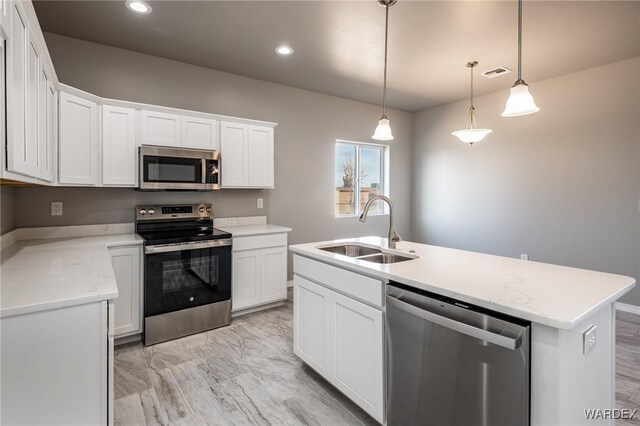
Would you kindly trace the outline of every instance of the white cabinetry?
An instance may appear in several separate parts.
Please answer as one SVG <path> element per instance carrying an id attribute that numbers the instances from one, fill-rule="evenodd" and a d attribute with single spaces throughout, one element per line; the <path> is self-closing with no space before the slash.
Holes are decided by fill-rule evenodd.
<path id="1" fill-rule="evenodd" d="M 11 17 L 12 23 L 10 37 L 7 43 L 7 94 L 8 116 L 7 129 L 8 133 L 7 142 L 7 169 L 12 172 L 23 174 L 29 176 L 34 176 L 38 165 L 37 152 L 37 143 L 27 138 L 27 127 L 37 128 L 37 123 L 28 123 L 27 104 L 29 85 L 27 79 L 27 66 L 29 30 L 25 12 L 19 2 L 11 3 Z M 36 67 L 30 74 L 38 73 Z M 28 133 L 33 135 L 33 130 Z"/>
<path id="2" fill-rule="evenodd" d="M 215 120 L 186 116 L 182 116 L 182 147 L 209 150 L 220 151 L 219 136 L 219 121 Z"/>
<path id="3" fill-rule="evenodd" d="M 249 175 L 248 168 L 248 142 L 247 125 L 230 122 L 221 122 L 221 138 L 220 142 L 221 148 L 221 186 L 224 188 L 247 187 Z"/>
<path id="4" fill-rule="evenodd" d="M 59 182 L 63 184 L 98 185 L 100 178 L 100 145 L 99 122 L 99 105 L 95 102 L 63 91 L 60 92 L 59 131 Z"/>
<path id="5" fill-rule="evenodd" d="M 242 310 L 285 300 L 287 296 L 287 252 L 286 248 L 287 240 L 286 234 L 264 235 L 240 237 L 233 237 L 232 293 L 232 308 L 234 312 Z"/>
<path id="6" fill-rule="evenodd" d="M 248 186 L 251 187 L 274 188 L 274 129 L 270 127 L 255 126 L 251 125 L 248 128 Z"/>
<path id="7" fill-rule="evenodd" d="M 118 297 L 115 301 L 115 311 L 114 316 L 115 322 L 114 333 L 116 338 L 134 334 L 142 333 L 142 321 L 143 313 L 142 309 L 143 293 L 143 274 L 141 246 L 137 245 L 135 246 L 119 246 L 109 248 L 109 251 L 118 289 Z"/>
<path id="8" fill-rule="evenodd" d="M 136 186 L 136 165 L 137 161 L 136 150 L 136 114 L 133 108 L 104 105 L 102 109 L 102 183 L 106 185 L 129 186 Z"/>
<path id="9" fill-rule="evenodd" d="M 109 335 L 108 301 L 100 301 L 56 309 L 0 318 L 2 341 L 0 349 L 1 388 L 2 424 L 11 425 L 108 425 L 114 420 L 109 415 L 113 385 L 112 379 L 113 365 L 108 355 L 112 352 L 112 341 Z"/>
<path id="10" fill-rule="evenodd" d="M 4 2 L 1 13 L 11 18 L 12 24 L 3 28 L 7 30 L 6 51 L 6 95 L 7 105 L 6 172 L 16 173 L 34 181 L 38 179 L 54 182 L 55 127 L 52 122 L 55 118 L 55 76 L 47 56 L 46 51 L 37 26 L 29 17 L 33 13 L 31 4 L 26 2 Z M 12 178 L 21 179 L 20 176 L 6 175 Z"/>
<path id="11" fill-rule="evenodd" d="M 40 178 L 49 182 L 55 181 L 56 168 L 55 167 L 55 161 L 57 149 L 57 110 L 57 92 L 51 77 L 52 73 L 46 68 L 42 67 L 40 74 L 39 101 L 40 108 L 39 131 L 40 174 Z"/>
<path id="12" fill-rule="evenodd" d="M 182 147 L 182 124 L 180 115 L 146 110 L 141 110 L 141 145 L 151 145 L 175 147 Z"/>
<path id="13" fill-rule="evenodd" d="M 340 279 L 349 280 L 352 276 L 350 272 L 309 260 L 302 264 L 296 256 L 294 283 L 294 353 L 378 421 L 382 423 L 384 418 L 384 348 L 383 344 L 384 328 L 383 311 L 355 299 L 366 299 L 366 294 L 348 281 L 341 283 Z M 331 288 L 356 289 L 354 296 L 341 294 Z M 381 293 L 383 289 L 382 282 L 364 277 Z M 313 275 L 314 282 L 304 275 Z M 314 264 L 321 264 L 318 268 Z"/>
<path id="14" fill-rule="evenodd" d="M 221 137 L 220 146 L 222 167 L 221 171 L 222 183 L 222 188 L 274 188 L 274 133 L 272 127 L 249 125 L 231 122 L 221 122 Z"/>

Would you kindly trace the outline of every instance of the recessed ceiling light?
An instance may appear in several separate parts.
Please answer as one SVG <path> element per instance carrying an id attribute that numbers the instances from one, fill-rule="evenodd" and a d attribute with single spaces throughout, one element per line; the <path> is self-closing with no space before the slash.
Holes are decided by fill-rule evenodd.
<path id="1" fill-rule="evenodd" d="M 147 14 L 151 13 L 152 9 L 150 5 L 147 3 L 141 0 L 127 0 L 126 2 L 126 6 L 131 10 L 137 13 L 142 14 Z"/>
<path id="2" fill-rule="evenodd" d="M 276 53 L 280 54 L 281 55 L 290 55 L 292 54 L 294 50 L 290 47 L 285 45 L 281 45 L 276 48 Z"/>

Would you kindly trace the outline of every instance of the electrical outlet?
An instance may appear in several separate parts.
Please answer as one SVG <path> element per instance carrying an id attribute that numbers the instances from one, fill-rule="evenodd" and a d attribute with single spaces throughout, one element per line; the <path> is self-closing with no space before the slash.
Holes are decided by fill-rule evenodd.
<path id="1" fill-rule="evenodd" d="M 596 343 L 596 327 L 595 325 L 586 330 L 583 334 L 583 354 L 586 355 L 595 347 Z"/>
<path id="2" fill-rule="evenodd" d="M 529 258 L 528 254 L 521 254 L 520 257 L 521 260 L 529 260 Z"/>
<path id="3" fill-rule="evenodd" d="M 51 202 L 51 216 L 62 216 L 63 212 L 63 203 L 61 202 Z"/>
<path id="4" fill-rule="evenodd" d="M 258 209 L 262 209 L 263 207 L 263 198 L 258 198 L 257 201 L 257 207 Z"/>

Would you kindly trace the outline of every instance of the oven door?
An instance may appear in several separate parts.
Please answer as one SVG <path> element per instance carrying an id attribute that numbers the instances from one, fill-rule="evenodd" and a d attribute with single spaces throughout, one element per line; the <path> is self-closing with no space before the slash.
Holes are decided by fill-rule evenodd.
<path id="1" fill-rule="evenodd" d="M 207 183 L 206 175 L 208 171 L 206 169 L 207 159 L 211 160 L 218 153 L 214 152 L 153 147 L 140 147 L 139 188 L 143 190 L 209 190 L 218 189 L 217 182 Z"/>
<path id="2" fill-rule="evenodd" d="M 145 317 L 152 316 L 231 299 L 231 239 L 225 239 L 201 242 L 165 245 L 145 246 Z"/>

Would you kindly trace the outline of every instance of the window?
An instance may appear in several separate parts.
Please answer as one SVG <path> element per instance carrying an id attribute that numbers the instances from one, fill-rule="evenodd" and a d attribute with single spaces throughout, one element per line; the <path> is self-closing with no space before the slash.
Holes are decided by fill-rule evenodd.
<path id="1" fill-rule="evenodd" d="M 387 159 L 387 147 L 380 145 L 337 141 L 335 151 L 335 216 L 347 216 L 360 215 L 365 205 L 370 198 L 376 195 L 386 195 L 386 189 L 385 180 L 387 175 L 386 171 Z M 369 210 L 369 214 L 385 214 L 384 206 L 381 201 L 376 201 Z"/>

